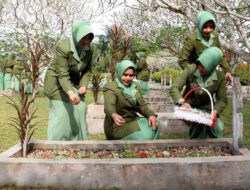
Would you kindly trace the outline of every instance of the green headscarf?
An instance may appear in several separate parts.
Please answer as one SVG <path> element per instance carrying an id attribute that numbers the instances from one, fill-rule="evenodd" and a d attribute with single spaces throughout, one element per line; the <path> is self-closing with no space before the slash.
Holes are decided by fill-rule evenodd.
<path id="1" fill-rule="evenodd" d="M 136 96 L 137 90 L 134 88 L 136 88 L 136 84 L 134 82 L 130 82 L 132 83 L 128 86 L 125 86 L 122 82 L 121 77 L 122 77 L 124 72 L 129 68 L 133 68 L 135 72 L 135 65 L 132 61 L 128 60 L 124 60 L 120 62 L 116 65 L 116 79 L 115 79 L 119 87 L 124 89 L 124 93 L 127 93 L 125 94 L 130 95 L 136 102 L 135 94 Z"/>
<path id="2" fill-rule="evenodd" d="M 146 58 L 146 54 L 143 52 L 137 52 L 136 55 L 138 58 Z"/>
<path id="3" fill-rule="evenodd" d="M 206 49 L 202 52 L 202 53 L 197 60 L 198 61 L 204 66 L 206 70 L 208 75 L 212 73 L 214 71 L 221 60 L 223 56 L 223 54 L 221 50 L 217 47 L 211 47 Z"/>
<path id="4" fill-rule="evenodd" d="M 205 23 L 209 21 L 213 21 L 215 27 L 215 20 L 214 16 L 210 13 L 206 11 L 201 11 L 197 16 L 197 35 L 198 39 L 200 39 L 205 46 L 210 47 L 212 43 L 212 38 L 215 36 L 212 34 L 208 37 L 204 37 L 202 34 L 202 30 Z"/>
<path id="5" fill-rule="evenodd" d="M 73 51 L 73 55 L 80 63 L 80 58 L 79 58 L 82 52 L 85 48 L 81 48 L 78 44 L 83 37 L 89 34 L 91 34 L 91 41 L 93 40 L 94 36 L 92 29 L 89 23 L 85 21 L 79 20 L 77 21 L 75 21 L 72 25 L 72 34 L 71 47 L 71 51 Z M 87 49 L 89 48 L 87 47 L 86 47 Z"/>
<path id="6" fill-rule="evenodd" d="M 206 70 L 207 74 L 205 76 L 201 76 L 199 70 L 197 69 L 194 75 L 197 77 L 197 80 L 196 80 L 200 86 L 205 88 L 209 86 L 213 85 L 213 80 L 217 80 L 216 68 L 221 60 L 223 56 L 223 54 L 221 50 L 219 48 L 215 47 L 210 47 L 206 49 L 202 52 L 202 53 L 197 60 L 198 61 L 203 65 Z"/>

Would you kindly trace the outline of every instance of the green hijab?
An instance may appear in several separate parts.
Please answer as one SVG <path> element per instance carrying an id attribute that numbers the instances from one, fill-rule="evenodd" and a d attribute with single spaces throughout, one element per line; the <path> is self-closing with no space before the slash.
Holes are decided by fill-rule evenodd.
<path id="1" fill-rule="evenodd" d="M 135 72 L 135 65 L 132 61 L 128 60 L 124 60 L 120 62 L 116 65 L 116 79 L 115 79 L 118 85 L 118 87 L 122 88 L 124 89 L 124 93 L 131 96 L 136 102 L 136 98 L 135 96 L 137 92 L 138 91 L 134 88 L 136 88 L 136 84 L 134 82 L 130 82 L 132 83 L 128 86 L 125 86 L 122 82 L 121 77 L 122 77 L 124 72 L 129 68 L 133 68 Z"/>
<path id="2" fill-rule="evenodd" d="M 138 58 L 146 58 L 146 54 L 145 53 L 140 51 L 141 52 L 137 52 L 136 55 Z"/>
<path id="3" fill-rule="evenodd" d="M 197 18 L 197 38 L 200 39 L 205 46 L 209 47 L 211 46 L 213 42 L 212 39 L 214 36 L 212 33 L 209 37 L 205 37 L 202 35 L 202 31 L 204 24 L 205 26 L 205 23 L 209 21 L 213 21 L 215 27 L 215 20 L 214 16 L 210 13 L 206 11 L 202 11 L 198 13 Z"/>
<path id="4" fill-rule="evenodd" d="M 93 40 L 94 36 L 92 29 L 89 23 L 85 21 L 79 20 L 74 22 L 73 21 L 72 27 L 72 31 L 71 46 L 71 50 L 74 54 L 73 53 L 74 58 L 76 58 L 80 63 L 80 56 L 82 52 L 83 51 L 89 49 L 89 47 L 81 48 L 78 44 L 83 37 L 89 34 L 91 34 L 91 41 Z"/>
<path id="5" fill-rule="evenodd" d="M 217 80 L 216 68 L 221 60 L 223 56 L 223 54 L 221 50 L 219 48 L 215 47 L 210 47 L 206 49 L 202 52 L 202 53 L 197 60 L 198 61 L 203 65 L 207 72 L 207 73 L 205 76 L 201 76 L 199 70 L 197 69 L 194 75 L 197 77 L 197 81 L 199 85 L 205 88 L 212 85 L 213 84 L 213 80 Z"/>

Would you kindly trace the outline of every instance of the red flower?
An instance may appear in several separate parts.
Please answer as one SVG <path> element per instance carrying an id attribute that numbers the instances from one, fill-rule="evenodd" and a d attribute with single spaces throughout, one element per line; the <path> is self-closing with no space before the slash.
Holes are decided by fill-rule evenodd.
<path id="1" fill-rule="evenodd" d="M 73 153 L 72 156 L 75 157 L 78 155 L 75 153 Z"/>
<path id="2" fill-rule="evenodd" d="M 147 157 L 147 153 L 146 152 L 142 152 L 138 155 L 141 157 Z"/>
<path id="3" fill-rule="evenodd" d="M 108 155 L 105 154 L 104 157 L 107 158 L 108 158 Z"/>
<path id="4" fill-rule="evenodd" d="M 178 155 L 174 153 L 172 156 L 174 157 L 178 157 Z"/>
<path id="5" fill-rule="evenodd" d="M 48 159 L 49 157 L 49 156 L 45 154 L 43 157 L 44 159 Z"/>
<path id="6" fill-rule="evenodd" d="M 157 154 L 154 156 L 157 158 L 160 156 Z"/>
<path id="7" fill-rule="evenodd" d="M 134 150 L 133 154 L 137 154 L 136 150 L 135 152 Z"/>

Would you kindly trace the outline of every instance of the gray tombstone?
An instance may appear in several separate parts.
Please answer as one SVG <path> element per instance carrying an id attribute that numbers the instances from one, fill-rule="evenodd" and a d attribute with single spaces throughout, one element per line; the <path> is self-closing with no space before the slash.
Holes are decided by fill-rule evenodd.
<path id="1" fill-rule="evenodd" d="M 242 90 L 239 77 L 235 77 L 234 79 L 233 86 L 233 97 L 232 101 L 233 105 L 233 142 L 234 152 L 235 154 L 239 154 L 239 147 L 240 149 L 243 145 L 243 113 L 242 115 L 243 107 L 243 101 Z"/>

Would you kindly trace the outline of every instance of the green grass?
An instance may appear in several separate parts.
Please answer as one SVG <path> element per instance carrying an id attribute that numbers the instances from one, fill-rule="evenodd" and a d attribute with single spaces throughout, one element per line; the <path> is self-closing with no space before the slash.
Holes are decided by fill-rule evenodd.
<path id="1" fill-rule="evenodd" d="M 15 109 L 7 103 L 9 101 L 7 97 L 1 96 L 0 97 L 0 110 L 2 110 L 0 120 L 0 152 L 2 152 L 6 150 L 19 142 L 19 139 L 17 134 L 15 128 L 8 125 L 9 119 L 10 117 L 17 116 Z M 39 123 L 32 139 L 46 140 L 47 138 L 47 128 L 49 112 L 49 99 L 43 95 L 43 91 L 41 90 L 40 90 L 35 101 L 35 107 L 37 108 L 37 112 L 36 115 L 39 116 L 37 120 L 41 121 Z M 93 98 L 91 90 L 87 90 L 86 98 L 85 101 L 87 105 L 93 102 Z M 89 138 L 91 140 L 98 140 L 105 139 L 104 135 L 90 135 Z M 101 92 L 99 96 L 101 96 Z"/>
<path id="2" fill-rule="evenodd" d="M 19 139 L 16 132 L 14 128 L 8 125 L 9 118 L 12 116 L 16 116 L 15 110 L 9 105 L 5 103 L 9 100 L 5 97 L 1 96 L 0 99 L 0 109 L 2 110 L 0 120 L 0 153 L 6 150 L 19 142 Z M 35 102 L 36 109 L 38 107 L 37 115 L 39 116 L 38 120 L 40 121 L 36 131 L 32 139 L 36 139 L 45 140 L 47 139 L 47 129 L 49 110 L 49 102 L 48 98 L 43 95 L 43 91 L 41 89 L 38 93 L 38 96 Z M 225 124 L 224 137 L 232 137 L 232 101 L 230 97 L 228 105 L 224 111 L 221 116 L 222 120 Z M 243 109 L 244 129 L 244 143 L 247 148 L 250 149 L 250 105 L 245 104 Z M 162 139 L 169 139 L 188 138 L 188 134 L 182 135 L 169 135 L 161 134 L 160 137 Z M 105 135 L 101 134 L 99 135 L 89 135 L 89 140 L 105 140 Z M 88 90 L 86 96 L 86 103 L 87 105 L 93 102 L 93 98 L 92 94 L 90 90 Z M 101 92 L 99 96 L 101 96 Z"/>

